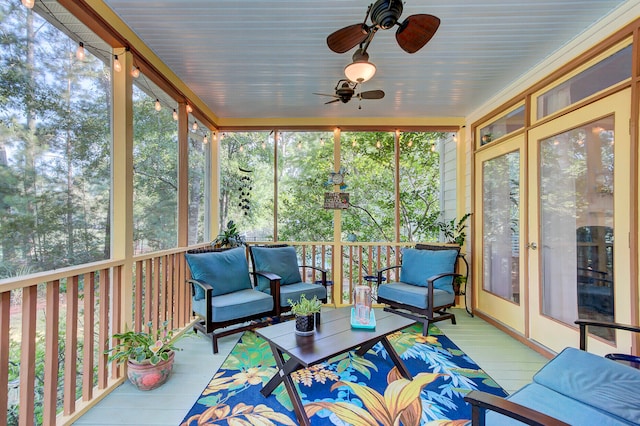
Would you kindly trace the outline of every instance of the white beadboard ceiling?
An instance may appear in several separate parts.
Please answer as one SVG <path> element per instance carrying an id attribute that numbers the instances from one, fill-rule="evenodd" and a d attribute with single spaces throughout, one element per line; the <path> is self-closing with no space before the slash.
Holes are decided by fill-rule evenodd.
<path id="1" fill-rule="evenodd" d="M 383 89 L 387 95 L 382 100 L 363 100 L 359 110 L 357 98 L 344 105 L 340 102 L 324 105 L 330 98 L 314 95 L 313 92 L 332 93 L 355 49 L 343 54 L 334 53 L 327 47 L 326 37 L 336 29 L 362 22 L 370 0 L 103 0 L 201 99 L 219 118 L 386 117 L 464 117 L 505 87 L 617 8 L 629 2 L 617 0 L 406 0 L 400 22 L 410 15 L 421 13 L 433 14 L 441 19 L 441 25 L 433 39 L 415 54 L 406 54 L 395 42 L 395 28 L 378 32 L 369 47 L 370 61 L 377 65 L 377 75 L 363 86 L 363 90 Z"/>

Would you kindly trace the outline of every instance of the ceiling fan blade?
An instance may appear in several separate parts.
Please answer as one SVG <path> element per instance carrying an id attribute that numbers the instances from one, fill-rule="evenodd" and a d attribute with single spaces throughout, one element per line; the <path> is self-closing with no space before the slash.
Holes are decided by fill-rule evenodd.
<path id="1" fill-rule="evenodd" d="M 311 94 L 323 96 L 328 96 L 336 98 L 338 98 L 338 96 L 334 94 L 315 93 L 313 93 Z"/>
<path id="2" fill-rule="evenodd" d="M 369 90 L 371 91 L 366 91 L 362 92 L 357 96 L 362 99 L 380 99 L 384 98 L 385 95 L 384 91 L 380 90 Z"/>
<path id="3" fill-rule="evenodd" d="M 427 14 L 418 14 L 407 17 L 399 27 L 396 33 L 396 40 L 402 49 L 411 54 L 416 52 L 422 48 L 433 36 L 436 32 L 440 24 L 440 19 L 435 16 Z"/>
<path id="4" fill-rule="evenodd" d="M 333 51 L 337 53 L 344 53 L 348 51 L 365 40 L 368 36 L 369 32 L 365 25 L 359 23 L 345 27 L 334 32 L 327 37 L 327 46 Z"/>
<path id="5" fill-rule="evenodd" d="M 325 102 L 325 104 L 328 104 L 338 102 L 340 101 L 339 97 L 338 99 L 330 100 L 332 101 Z"/>

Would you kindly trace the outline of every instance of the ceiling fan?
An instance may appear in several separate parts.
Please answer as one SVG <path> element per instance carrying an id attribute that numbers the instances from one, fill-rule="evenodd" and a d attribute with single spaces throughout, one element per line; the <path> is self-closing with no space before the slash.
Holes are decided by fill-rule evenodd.
<path id="1" fill-rule="evenodd" d="M 360 100 L 365 99 L 382 99 L 385 95 L 384 91 L 380 90 L 376 90 L 362 91 L 356 94 L 355 91 L 358 84 L 345 79 L 340 79 L 335 88 L 335 93 L 333 94 L 314 93 L 312 94 L 323 96 L 328 96 L 336 98 L 324 103 L 327 104 L 338 102 L 347 103 L 354 97 Z"/>
<path id="2" fill-rule="evenodd" d="M 412 54 L 421 49 L 434 35 L 440 24 L 440 18 L 427 14 L 417 14 L 407 17 L 402 23 L 398 22 L 403 10 L 403 0 L 378 0 L 369 6 L 363 22 L 345 27 L 334 32 L 327 37 L 327 46 L 336 53 L 345 53 L 359 44 L 362 53 L 366 53 L 366 49 L 377 31 L 381 29 L 386 30 L 398 25 L 396 33 L 396 39 L 400 47 L 408 53 Z M 371 20 L 371 26 L 366 23 L 369 16 Z"/>

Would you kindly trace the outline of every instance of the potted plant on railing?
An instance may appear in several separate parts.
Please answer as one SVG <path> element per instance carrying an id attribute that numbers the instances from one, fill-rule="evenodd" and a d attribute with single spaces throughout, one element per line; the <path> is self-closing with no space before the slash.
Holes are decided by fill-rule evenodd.
<path id="1" fill-rule="evenodd" d="M 165 383 L 171 374 L 176 350 L 181 350 L 173 345 L 173 331 L 168 329 L 166 320 L 155 334 L 144 332 L 126 331 L 122 333 L 114 334 L 113 337 L 119 341 L 117 345 L 108 350 L 109 360 L 121 364 L 127 361 L 127 372 L 129 380 L 140 390 L 152 390 Z M 152 322 L 146 326 L 151 329 Z"/>
<path id="2" fill-rule="evenodd" d="M 295 302 L 288 298 L 288 303 L 290 304 L 292 313 L 295 317 L 295 333 L 302 336 L 312 335 L 314 331 L 316 314 L 320 314 L 322 303 L 315 295 L 312 299 L 307 299 L 303 293 L 298 302 Z"/>
<path id="3" fill-rule="evenodd" d="M 230 220 L 227 224 L 226 228 L 223 232 L 219 234 L 215 240 L 210 243 L 216 248 L 232 248 L 240 246 L 245 244 L 245 240 L 243 236 L 241 236 L 237 229 L 237 227 L 233 220 Z"/>

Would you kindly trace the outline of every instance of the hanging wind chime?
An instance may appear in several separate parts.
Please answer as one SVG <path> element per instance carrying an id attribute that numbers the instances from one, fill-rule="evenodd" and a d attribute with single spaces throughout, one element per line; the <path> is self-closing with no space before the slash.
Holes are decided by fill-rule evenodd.
<path id="1" fill-rule="evenodd" d="M 238 205 L 244 213 L 245 216 L 249 214 L 250 208 L 250 199 L 252 188 L 253 183 L 252 174 L 253 170 L 242 169 L 244 168 L 239 167 L 239 171 L 243 174 L 240 178 L 241 183 L 239 189 L 239 203 Z"/>

